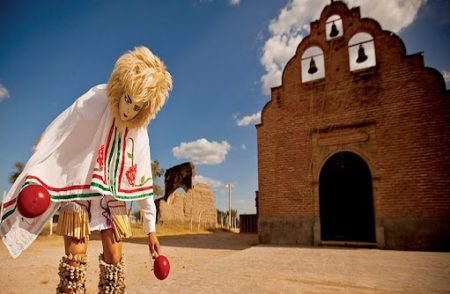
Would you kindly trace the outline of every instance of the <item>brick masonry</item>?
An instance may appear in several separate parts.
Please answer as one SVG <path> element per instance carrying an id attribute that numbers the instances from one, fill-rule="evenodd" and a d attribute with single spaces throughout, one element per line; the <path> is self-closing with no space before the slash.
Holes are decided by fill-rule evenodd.
<path id="1" fill-rule="evenodd" d="M 410 250 L 450 250 L 450 92 L 446 88 L 442 75 L 435 69 L 425 67 L 422 54 L 407 55 L 405 45 L 398 36 L 382 29 L 376 20 L 361 17 L 359 8 L 349 9 L 343 2 L 333 2 L 323 9 L 319 20 L 311 23 L 310 35 L 304 38 L 298 47 L 295 54 L 284 69 L 281 86 L 272 89 L 271 100 L 263 107 L 261 124 L 257 125 L 259 193 L 259 236 L 262 243 L 317 245 L 323 244 L 320 235 L 319 175 L 324 164 L 333 154 L 343 151 L 350 151 L 361 157 L 369 167 L 372 178 L 373 197 L 376 231 L 376 243 L 379 248 Z M 348 43 L 352 36 L 360 32 L 369 33 L 373 38 L 375 46 L 376 66 L 351 72 L 349 66 Z M 301 79 L 301 59 L 304 51 L 312 46 L 320 47 L 323 51 L 325 66 L 325 78 L 304 83 Z M 342 37 L 327 41 L 325 34 L 326 19 L 335 14 L 341 16 L 344 33 Z"/>

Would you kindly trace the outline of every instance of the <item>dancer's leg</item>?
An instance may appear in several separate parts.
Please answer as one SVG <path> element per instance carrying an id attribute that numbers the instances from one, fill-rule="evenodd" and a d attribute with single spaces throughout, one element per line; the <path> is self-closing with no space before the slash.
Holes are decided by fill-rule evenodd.
<path id="1" fill-rule="evenodd" d="M 119 263 L 122 257 L 122 242 L 117 242 L 115 238 L 113 229 L 107 229 L 109 230 L 105 230 L 101 231 L 101 235 L 103 250 L 104 261 L 109 264 L 113 264 L 115 265 Z"/>
<path id="2" fill-rule="evenodd" d="M 60 261 L 59 270 L 60 282 L 56 291 L 58 293 L 85 293 L 86 291 L 85 287 L 87 264 L 87 259 L 86 255 L 87 251 L 87 242 L 83 239 L 79 240 L 72 237 L 64 236 L 65 254 Z"/>
<path id="3" fill-rule="evenodd" d="M 87 242 L 85 238 L 84 238 L 80 240 L 77 239 L 72 237 L 64 236 L 65 254 L 68 255 L 73 254 L 71 255 L 78 256 L 86 256 L 87 250 Z"/>
<path id="4" fill-rule="evenodd" d="M 101 231 L 103 250 L 104 253 L 100 255 L 99 259 L 100 267 L 99 293 L 125 293 L 125 285 L 124 281 L 125 277 L 125 265 L 122 253 L 122 243 L 115 240 L 113 228 L 107 230 Z"/>

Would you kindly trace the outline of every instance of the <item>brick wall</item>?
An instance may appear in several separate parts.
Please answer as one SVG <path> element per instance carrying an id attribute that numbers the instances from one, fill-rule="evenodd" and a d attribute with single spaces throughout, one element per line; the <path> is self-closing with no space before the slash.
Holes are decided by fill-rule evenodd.
<path id="1" fill-rule="evenodd" d="M 382 29 L 378 23 L 371 19 L 360 19 L 359 8 L 348 9 L 342 2 L 334 2 L 324 8 L 319 20 L 311 23 L 311 32 L 299 45 L 295 54 L 284 69 L 281 86 L 272 89 L 271 99 L 263 109 L 261 124 L 257 126 L 259 191 L 259 228 L 261 241 L 269 243 L 296 243 L 308 245 L 320 244 L 320 215 L 318 182 L 321 167 L 330 156 L 341 151 L 353 151 L 366 161 L 372 174 L 375 217 L 377 229 L 377 244 L 381 247 L 401 249 L 436 250 L 450 250 L 450 97 L 441 74 L 436 70 L 424 67 L 422 54 L 406 55 L 405 46 L 398 36 Z M 348 44 L 351 37 L 358 32 L 368 32 L 374 39 L 377 65 L 372 68 L 351 73 L 349 67 Z M 323 51 L 325 63 L 325 78 L 305 83 L 301 82 L 301 59 L 303 52 L 311 46 L 319 46 Z M 328 17 L 335 14 L 339 14 L 343 22 L 344 34 L 341 38 L 329 41 L 325 40 L 325 23 Z"/>

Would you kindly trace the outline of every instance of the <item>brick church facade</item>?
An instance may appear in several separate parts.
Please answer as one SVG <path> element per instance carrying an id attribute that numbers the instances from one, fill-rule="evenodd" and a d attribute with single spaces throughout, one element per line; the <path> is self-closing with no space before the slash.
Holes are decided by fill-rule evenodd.
<path id="1" fill-rule="evenodd" d="M 422 54 L 407 55 L 404 44 L 398 36 L 382 29 L 376 20 L 361 17 L 359 8 L 349 9 L 343 2 L 331 2 L 321 13 L 320 19 L 311 23 L 310 35 L 304 38 L 298 46 L 296 52 L 284 69 L 281 86 L 272 88 L 271 99 L 263 108 L 261 122 L 257 127 L 258 153 L 258 230 L 261 243 L 279 244 L 363 246 L 405 250 L 450 250 L 450 92 L 446 88 L 442 75 L 435 69 L 425 67 Z"/>

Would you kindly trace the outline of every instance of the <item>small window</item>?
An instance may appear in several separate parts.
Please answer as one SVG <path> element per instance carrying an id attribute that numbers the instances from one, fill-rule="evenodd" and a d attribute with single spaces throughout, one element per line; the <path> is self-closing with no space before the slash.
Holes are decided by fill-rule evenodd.
<path id="1" fill-rule="evenodd" d="M 342 36 L 343 36 L 343 25 L 341 17 L 338 15 L 332 15 L 328 19 L 327 18 L 325 30 L 326 28 L 326 41 L 338 38 Z"/>
<path id="2" fill-rule="evenodd" d="M 302 82 L 308 82 L 314 80 L 320 79 L 325 77 L 324 57 L 322 49 L 316 46 L 313 46 L 304 51 L 304 53 L 302 56 L 301 64 Z"/>
<path id="3" fill-rule="evenodd" d="M 349 47 L 349 59 L 350 71 L 353 71 L 372 67 L 376 65 L 375 45 L 373 38 L 370 34 L 366 33 L 356 33 L 350 40 L 348 45 Z"/>

